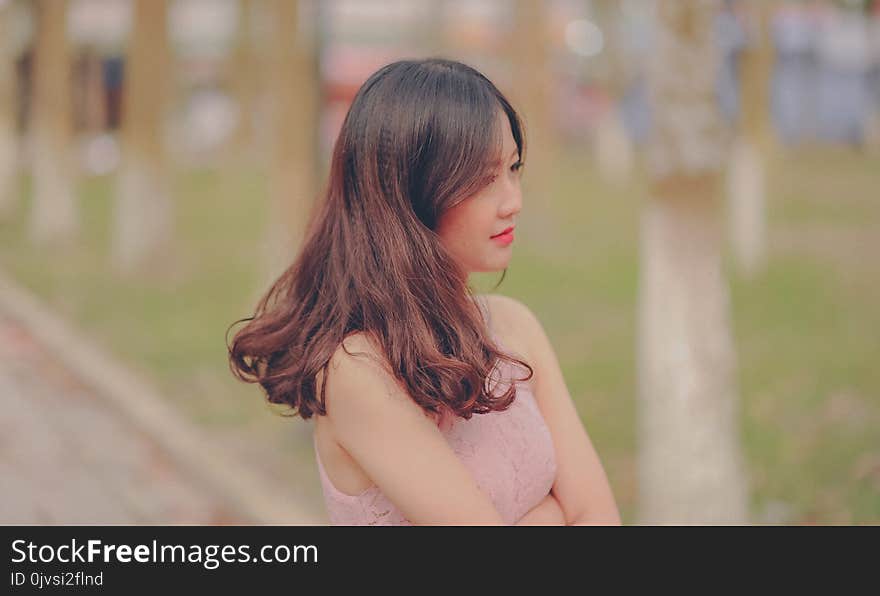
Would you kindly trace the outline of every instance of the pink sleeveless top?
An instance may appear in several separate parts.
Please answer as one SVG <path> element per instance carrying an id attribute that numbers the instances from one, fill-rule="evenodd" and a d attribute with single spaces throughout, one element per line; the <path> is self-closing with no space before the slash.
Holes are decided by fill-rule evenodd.
<path id="1" fill-rule="evenodd" d="M 507 411 L 473 415 L 470 420 L 449 417 L 437 424 L 446 440 L 470 472 L 480 488 L 489 496 L 506 524 L 513 525 L 544 498 L 550 491 L 556 475 L 556 464 L 552 439 L 528 382 L 517 381 L 516 398 Z M 342 493 L 332 483 L 323 468 L 313 434 L 316 457 L 328 516 L 332 525 L 412 525 L 375 484 L 356 496 Z M 502 360 L 499 364 L 501 386 L 495 389 L 495 396 L 507 389 L 513 378 L 525 376 L 521 368 Z M 503 347 L 493 334 L 496 343 L 503 351 Z"/>

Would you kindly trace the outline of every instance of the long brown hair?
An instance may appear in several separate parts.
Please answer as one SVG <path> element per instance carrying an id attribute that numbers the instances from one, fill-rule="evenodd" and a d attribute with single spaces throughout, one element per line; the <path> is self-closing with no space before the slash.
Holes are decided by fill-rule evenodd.
<path id="1" fill-rule="evenodd" d="M 464 272 L 442 245 L 435 229 L 444 211 L 477 192 L 491 180 L 492 167 L 500 157 L 502 139 L 497 120 L 500 109 L 507 116 L 521 161 L 524 150 L 523 129 L 518 115 L 495 85 L 475 69 L 455 61 L 435 58 L 393 62 L 372 74 L 355 95 L 334 147 L 327 187 L 312 212 L 298 257 L 259 301 L 253 316 L 232 324 L 248 321 L 228 347 L 231 370 L 242 381 L 261 384 L 270 403 L 285 404 L 305 419 L 326 414 L 325 393 L 329 360 L 347 335 L 364 331 L 380 347 L 391 371 L 421 408 L 436 415 L 451 412 L 464 418 L 508 408 L 515 398 L 515 383 L 498 397 L 486 385 L 500 359 L 528 368 L 527 381 L 534 373 L 528 363 L 503 353 L 488 337 L 487 328 Z M 316 396 L 316 375 L 323 370 L 321 396 Z"/>

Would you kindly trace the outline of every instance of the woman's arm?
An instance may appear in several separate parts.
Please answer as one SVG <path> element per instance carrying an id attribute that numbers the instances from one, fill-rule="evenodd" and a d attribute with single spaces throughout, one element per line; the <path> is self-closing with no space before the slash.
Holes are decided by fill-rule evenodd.
<path id="1" fill-rule="evenodd" d="M 566 526 L 564 514 L 560 505 L 552 494 L 548 494 L 539 504 L 534 507 L 515 523 L 518 526 Z"/>
<path id="2" fill-rule="evenodd" d="M 340 348 L 331 358 L 326 393 L 327 414 L 337 441 L 349 453 L 384 494 L 410 522 L 416 525 L 506 525 L 491 500 L 478 486 L 474 479 L 444 438 L 437 426 L 386 369 L 368 356 L 379 360 L 380 351 L 362 336 L 356 335 L 345 339 L 350 355 Z"/>
<path id="3" fill-rule="evenodd" d="M 568 524 L 566 522 L 565 515 L 559 503 L 551 492 L 542 501 L 523 516 L 515 525 L 520 526 L 563 526 L 568 525 L 572 526 L 599 525 L 620 525 L 618 520 L 609 521 L 604 519 L 592 520 L 588 518 L 580 519 Z"/>
<path id="4" fill-rule="evenodd" d="M 504 321 L 496 322 L 521 330 L 523 341 L 528 347 L 529 364 L 534 367 L 534 376 L 531 381 L 535 397 L 553 439 L 557 464 L 557 474 L 551 492 L 560 505 L 567 525 L 621 524 L 620 515 L 602 464 L 582 423 L 566 385 L 556 355 L 540 322 L 528 308 L 514 299 L 498 295 L 491 295 Z"/>

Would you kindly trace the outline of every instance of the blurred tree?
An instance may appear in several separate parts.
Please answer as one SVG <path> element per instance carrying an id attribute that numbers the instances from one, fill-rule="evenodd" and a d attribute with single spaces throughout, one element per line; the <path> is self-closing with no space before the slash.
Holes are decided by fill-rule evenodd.
<path id="1" fill-rule="evenodd" d="M 421 44 L 428 55 L 439 56 L 444 55 L 447 49 L 446 36 L 446 16 L 447 4 L 446 0 L 428 0 L 424 5 L 425 14 L 421 24 L 421 30 L 416 30 L 421 36 Z"/>
<path id="2" fill-rule="evenodd" d="M 271 112 L 270 218 L 268 236 L 268 279 L 273 280 L 290 265 L 300 244 L 309 212 L 317 189 L 320 80 L 314 36 L 304 34 L 310 29 L 300 24 L 299 3 L 286 0 L 269 0 L 269 11 L 272 30 L 269 51 L 270 108 Z"/>
<path id="3" fill-rule="evenodd" d="M 106 111 L 106 105 L 104 98 L 102 56 L 96 48 L 89 46 L 84 46 L 80 51 L 74 63 L 75 85 L 74 83 L 75 128 L 90 137 L 101 134 L 105 131 L 107 122 Z"/>
<path id="4" fill-rule="evenodd" d="M 159 260 L 168 249 L 173 233 L 173 207 L 170 195 L 164 136 L 165 113 L 171 72 L 166 0 L 136 0 L 134 4 L 132 36 L 127 54 L 123 96 L 122 133 L 122 156 L 114 218 L 112 255 L 114 265 L 120 272 L 130 272 L 143 267 L 151 259 Z"/>
<path id="5" fill-rule="evenodd" d="M 598 122 L 595 137 L 594 150 L 600 174 L 609 182 L 619 184 L 628 180 L 634 166 L 634 154 L 631 141 L 626 132 L 620 107 L 620 102 L 625 90 L 632 82 L 632 76 L 628 71 L 622 55 L 620 33 L 621 29 L 620 22 L 622 15 L 620 9 L 620 2 L 613 0 L 599 0 L 594 2 L 597 21 L 603 33 L 604 46 L 600 56 L 600 64 L 599 79 L 610 97 L 610 103 Z"/>
<path id="6" fill-rule="evenodd" d="M 0 220 L 9 215 L 17 204 L 16 174 L 17 148 L 16 111 L 16 90 L 15 51 L 12 41 L 12 2 L 0 2 Z"/>
<path id="7" fill-rule="evenodd" d="M 35 51 L 33 70 L 34 89 L 31 116 L 31 159 L 33 183 L 33 204 L 30 222 L 30 236 L 32 243 L 39 244 L 70 244 L 80 232 L 74 188 L 74 164 L 71 144 L 72 126 L 71 91 L 71 65 L 66 31 L 67 19 L 67 0 L 37 0 L 33 5 L 36 15 Z"/>
<path id="8" fill-rule="evenodd" d="M 643 211 L 640 277 L 638 375 L 639 459 L 638 463 L 640 523 L 743 523 L 747 521 L 747 492 L 738 434 L 738 413 L 735 386 L 735 354 L 730 329 L 728 295 L 721 267 L 720 249 L 721 237 L 717 196 L 725 155 L 725 133 L 716 96 L 717 51 L 712 34 L 716 2 L 709 0 L 660 0 L 657 6 L 656 39 L 648 67 L 648 84 L 654 118 L 652 135 L 646 147 L 652 194 Z"/>
<path id="9" fill-rule="evenodd" d="M 558 141 L 553 122 L 553 100 L 554 70 L 552 60 L 552 38 L 548 33 L 547 16 L 545 12 L 549 6 L 541 0 L 516 0 L 512 37 L 509 41 L 509 55 L 512 59 L 513 75 L 509 94 L 525 123 L 528 147 L 526 158 L 528 175 L 523 181 L 529 188 L 544 188 L 546 180 L 550 174 L 551 164 L 555 163 L 554 155 L 557 149 Z"/>
<path id="10" fill-rule="evenodd" d="M 751 276 L 763 267 L 765 255 L 766 222 L 765 169 L 773 144 L 772 129 L 770 121 L 770 103 L 769 90 L 772 71 L 773 51 L 770 27 L 770 19 L 776 3 L 770 0 L 746 0 L 743 17 L 747 24 L 749 42 L 744 49 L 740 72 L 740 92 L 742 109 L 737 139 L 733 148 L 727 182 L 728 201 L 730 213 L 730 231 L 736 263 L 745 275 Z"/>
<path id="11" fill-rule="evenodd" d="M 254 125 L 253 121 L 258 91 L 258 63 L 252 36 L 253 26 L 254 0 L 239 0 L 239 8 L 238 25 L 231 74 L 233 88 L 238 104 L 238 116 L 237 127 L 233 140 L 233 147 L 240 156 L 247 156 L 252 152 L 254 141 Z"/>

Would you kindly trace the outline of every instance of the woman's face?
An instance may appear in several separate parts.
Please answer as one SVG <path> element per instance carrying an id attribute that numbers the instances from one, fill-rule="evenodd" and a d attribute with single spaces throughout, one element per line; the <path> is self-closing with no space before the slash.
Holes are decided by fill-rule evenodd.
<path id="1" fill-rule="evenodd" d="M 522 207 L 522 199 L 520 182 L 521 168 L 516 146 L 507 117 L 502 111 L 503 147 L 501 161 L 492 172 L 492 182 L 473 195 L 463 200 L 446 211 L 439 220 L 437 230 L 442 243 L 467 273 L 500 271 L 507 267 L 512 253 L 513 231 L 500 235 L 516 225 L 516 218 Z"/>

